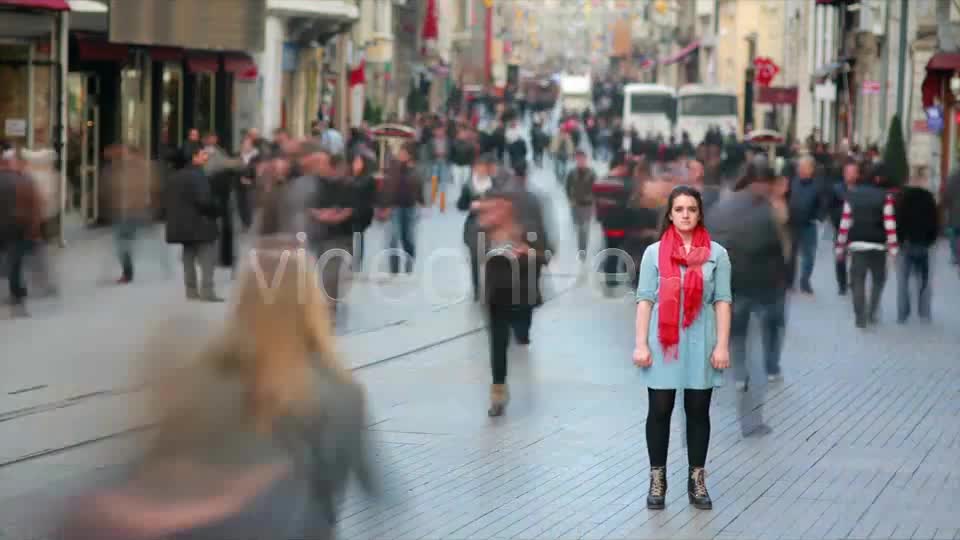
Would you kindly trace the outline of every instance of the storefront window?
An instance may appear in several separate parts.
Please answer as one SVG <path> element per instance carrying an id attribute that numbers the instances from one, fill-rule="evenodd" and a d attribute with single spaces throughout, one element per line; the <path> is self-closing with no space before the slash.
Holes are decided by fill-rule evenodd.
<path id="1" fill-rule="evenodd" d="M 142 149 L 145 145 L 144 128 L 147 124 L 147 110 L 144 97 L 142 93 L 144 88 L 143 71 L 136 69 L 123 69 L 121 77 L 121 84 L 122 108 L 121 112 L 122 126 L 122 139 L 125 144 Z"/>
<path id="2" fill-rule="evenodd" d="M 22 44 L 0 44 L 0 138 L 6 139 L 20 146 L 25 146 L 27 142 L 27 136 L 29 109 L 29 71 L 27 63 L 29 52 L 29 46 Z"/>
<path id="3" fill-rule="evenodd" d="M 205 134 L 215 131 L 214 111 L 215 95 L 215 73 L 203 72 L 196 74 L 196 84 L 194 114 L 194 127 L 199 130 L 201 134 Z"/>
<path id="4" fill-rule="evenodd" d="M 169 65 L 164 67 L 163 71 L 162 98 L 161 107 L 160 144 L 164 146 L 178 146 L 185 136 L 182 129 L 182 87 L 183 75 L 180 67 Z"/>

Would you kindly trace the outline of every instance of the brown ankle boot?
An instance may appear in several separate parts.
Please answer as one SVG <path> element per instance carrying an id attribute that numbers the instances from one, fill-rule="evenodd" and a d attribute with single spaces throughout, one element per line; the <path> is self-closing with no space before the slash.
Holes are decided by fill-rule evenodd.
<path id="1" fill-rule="evenodd" d="M 507 388 L 505 384 L 492 384 L 490 392 L 490 407 L 488 410 L 488 415 L 492 417 L 497 417 L 502 415 L 506 405 L 509 400 L 509 396 Z"/>

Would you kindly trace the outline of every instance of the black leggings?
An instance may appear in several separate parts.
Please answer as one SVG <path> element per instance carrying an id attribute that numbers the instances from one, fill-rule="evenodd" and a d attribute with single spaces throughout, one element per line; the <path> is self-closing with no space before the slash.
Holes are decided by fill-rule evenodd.
<path id="1" fill-rule="evenodd" d="M 711 429 L 709 412 L 713 389 L 697 390 L 687 389 L 683 391 L 687 426 L 686 431 L 688 451 L 688 463 L 690 467 L 705 467 Z M 677 390 L 648 389 L 649 405 L 646 426 L 646 435 L 649 458 L 651 467 L 665 467 L 667 460 L 671 418 Z"/>
<path id="2" fill-rule="evenodd" d="M 507 376 L 507 354 L 512 330 L 517 340 L 524 341 L 528 340 L 532 321 L 532 307 L 503 304 L 489 304 L 488 309 L 488 329 L 490 341 L 490 355 L 493 384 L 505 384 Z"/>

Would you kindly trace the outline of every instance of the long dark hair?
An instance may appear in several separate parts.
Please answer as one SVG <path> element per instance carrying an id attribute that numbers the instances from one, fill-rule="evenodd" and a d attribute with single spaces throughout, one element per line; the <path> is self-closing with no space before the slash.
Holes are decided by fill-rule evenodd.
<path id="1" fill-rule="evenodd" d="M 677 185 L 671 192 L 668 199 L 663 217 L 662 215 L 659 237 L 662 238 L 672 224 L 669 218 L 675 199 L 679 196 L 684 195 L 692 197 L 696 200 L 699 212 L 698 225 L 703 225 L 703 203 L 700 191 L 688 185 Z"/>

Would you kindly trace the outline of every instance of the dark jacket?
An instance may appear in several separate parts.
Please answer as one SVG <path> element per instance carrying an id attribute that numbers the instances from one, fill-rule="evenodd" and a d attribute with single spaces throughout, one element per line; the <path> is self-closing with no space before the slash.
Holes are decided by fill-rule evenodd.
<path id="1" fill-rule="evenodd" d="M 375 192 L 375 185 L 372 178 L 368 177 L 359 178 L 320 178 L 316 180 L 317 188 L 310 203 L 310 208 L 318 209 L 323 208 L 348 208 L 353 210 L 352 215 L 342 223 L 324 226 L 324 237 L 350 237 L 356 232 L 362 232 L 372 223 Z"/>
<path id="2" fill-rule="evenodd" d="M 220 214 L 220 208 L 215 199 L 209 180 L 199 168 L 190 166 L 178 171 L 169 178 L 165 191 L 166 223 L 166 241 L 172 244 L 183 244 L 213 242 L 219 237 L 217 219 Z"/>
<path id="3" fill-rule="evenodd" d="M 376 180 L 368 174 L 363 176 L 354 178 L 353 185 L 355 192 L 355 200 L 354 213 L 350 221 L 353 228 L 353 232 L 364 232 L 372 223 L 374 216 L 374 208 L 377 196 L 377 189 Z"/>
<path id="4" fill-rule="evenodd" d="M 512 191 L 507 195 L 512 201 L 516 218 L 523 232 L 523 237 L 534 252 L 533 261 L 525 254 L 515 258 L 496 254 L 497 245 L 484 246 L 487 253 L 487 262 L 481 267 L 485 273 L 484 285 L 487 303 L 499 305 L 520 305 L 537 306 L 543 303 L 543 298 L 540 283 L 543 268 L 549 261 L 547 252 L 552 250 L 546 229 L 542 204 L 535 194 L 524 191 Z M 514 274 L 514 265 L 518 271 Z"/>
<path id="5" fill-rule="evenodd" d="M 732 265 L 731 287 L 735 298 L 739 294 L 771 297 L 786 287 L 787 266 L 782 244 L 772 210 L 768 201 L 746 190 L 735 192 L 716 203 L 706 217 L 706 223 L 713 239 L 727 249 Z"/>
<path id="6" fill-rule="evenodd" d="M 802 179 L 797 177 L 790 182 L 789 206 L 792 226 L 796 228 L 802 227 L 823 218 L 826 206 L 826 195 L 824 184 L 821 178 Z"/>
<path id="7" fill-rule="evenodd" d="M 835 228 L 839 228 L 842 217 L 843 207 L 846 200 L 846 195 L 849 190 L 845 182 L 842 181 L 833 183 L 829 195 L 828 209 L 831 222 Z"/>
<path id="8" fill-rule="evenodd" d="M 412 208 L 416 206 L 425 204 L 423 184 L 413 164 L 407 164 L 395 161 L 388 166 L 385 175 L 383 197 L 380 204 L 384 207 Z"/>
<path id="9" fill-rule="evenodd" d="M 887 194 L 882 188 L 869 184 L 861 184 L 848 192 L 846 201 L 850 205 L 852 220 L 852 224 L 847 237 L 847 242 L 867 242 L 879 244 L 885 244 L 887 240 L 886 231 L 884 225 L 884 206 L 886 202 Z"/>
<path id="10" fill-rule="evenodd" d="M 901 192 L 898 198 L 896 206 L 897 233 L 899 243 L 904 244 L 908 243 L 920 246 L 928 247 L 934 244 L 938 236 L 938 225 L 936 201 L 933 195 L 929 190 L 918 187 L 906 187 Z"/>

